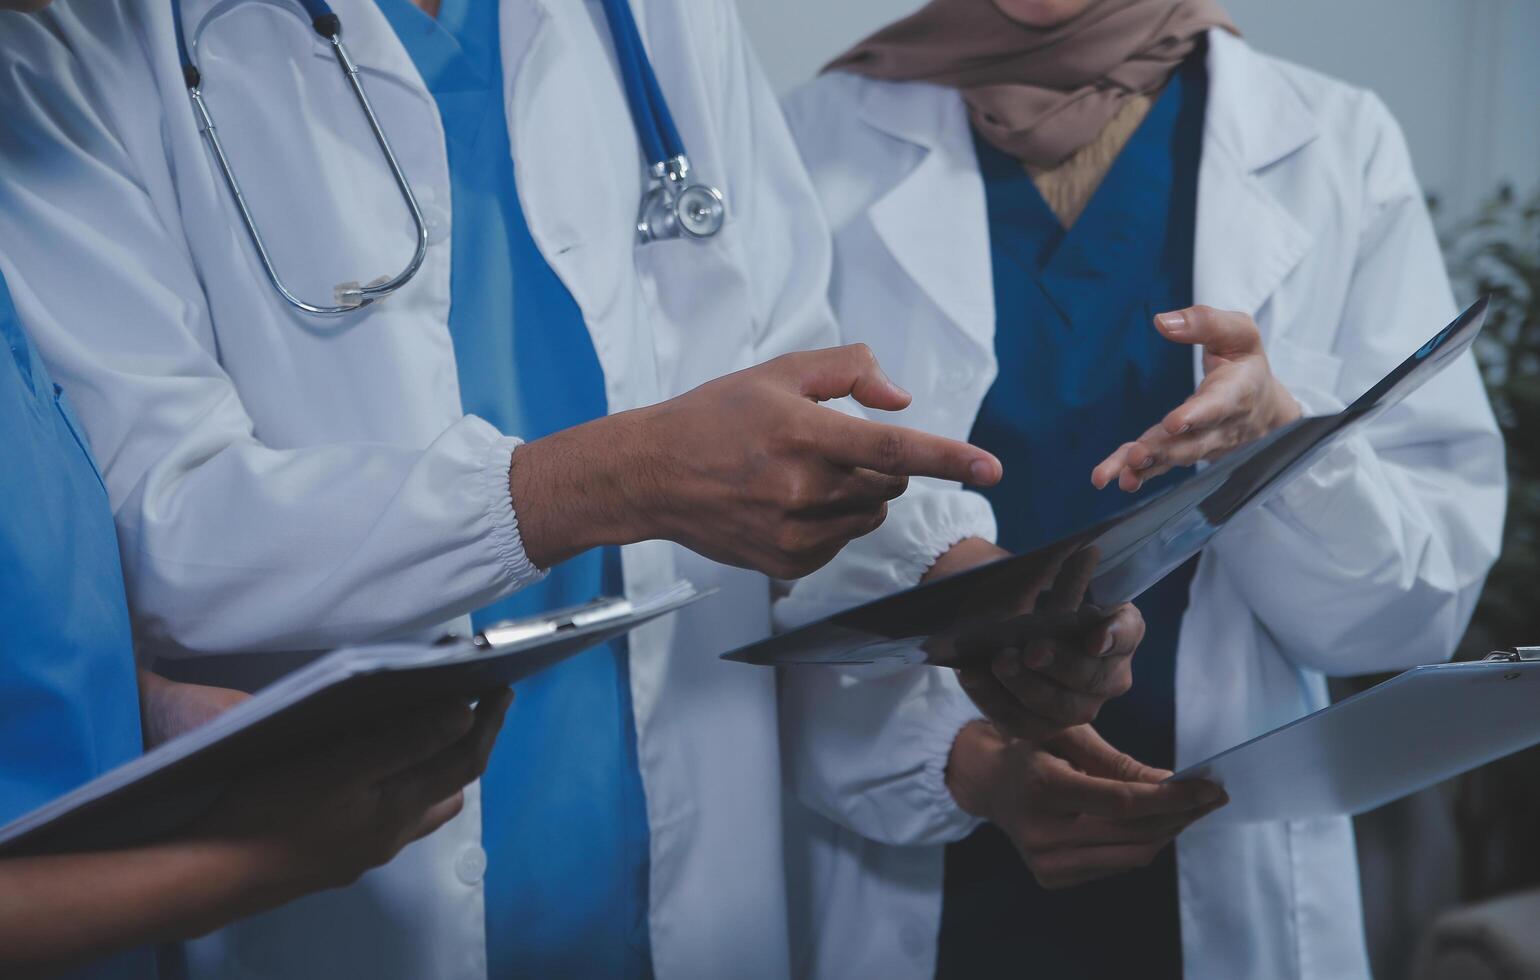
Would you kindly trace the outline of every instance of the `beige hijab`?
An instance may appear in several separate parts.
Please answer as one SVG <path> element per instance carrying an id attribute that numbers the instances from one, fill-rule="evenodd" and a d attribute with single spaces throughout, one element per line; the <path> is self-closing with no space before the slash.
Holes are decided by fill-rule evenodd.
<path id="1" fill-rule="evenodd" d="M 1014 0 L 933 0 L 920 11 L 881 30 L 832 62 L 828 68 L 885 80 L 926 81 L 960 89 L 975 128 L 987 141 L 1033 168 L 1052 169 L 1096 137 L 1133 96 L 1158 91 L 1176 67 L 1195 50 L 1203 33 L 1214 26 L 1239 34 L 1217 0 L 1095 0 L 1080 14 L 1053 28 L 1029 28 L 1009 15 Z"/>

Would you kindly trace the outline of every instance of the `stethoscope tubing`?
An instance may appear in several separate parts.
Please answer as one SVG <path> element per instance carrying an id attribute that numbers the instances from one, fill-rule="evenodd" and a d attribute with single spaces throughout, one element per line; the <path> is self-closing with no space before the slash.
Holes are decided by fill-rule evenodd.
<path id="1" fill-rule="evenodd" d="M 634 125 L 651 169 L 656 169 L 674 159 L 687 159 L 686 150 L 641 37 L 638 26 L 628 0 L 602 0 L 611 29 Z"/>
<path id="2" fill-rule="evenodd" d="M 342 22 L 325 0 L 297 0 L 311 19 L 311 26 L 328 44 L 366 120 L 411 218 L 415 233 L 415 251 L 406 266 L 395 275 L 364 284 L 344 282 L 336 287 L 337 305 L 319 305 L 302 300 L 284 283 L 262 236 L 225 149 L 201 89 L 202 79 L 185 33 L 181 0 L 171 0 L 176 44 L 184 79 L 199 127 L 270 284 L 290 306 L 312 316 L 335 317 L 359 310 L 399 290 L 417 274 L 426 258 L 430 235 L 422 211 L 364 88 L 358 68 L 341 40 Z M 670 227 L 661 237 L 678 234 L 681 224 L 692 237 L 710 237 L 720 228 L 723 210 L 721 193 L 710 186 L 686 184 L 690 166 L 684 144 L 644 45 L 628 0 L 602 0 L 612 33 L 630 113 L 656 187 L 645 195 L 638 230 L 644 242 L 661 236 L 648 216 L 657 201 Z M 688 226 L 689 217 L 677 218 L 681 207 L 691 207 L 715 221 L 706 229 Z"/>

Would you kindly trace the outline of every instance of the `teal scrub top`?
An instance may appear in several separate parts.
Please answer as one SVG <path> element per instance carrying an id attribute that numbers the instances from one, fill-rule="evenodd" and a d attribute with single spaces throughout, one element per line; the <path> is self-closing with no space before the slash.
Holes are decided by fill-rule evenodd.
<path id="1" fill-rule="evenodd" d="M 1133 501 L 1120 490 L 1092 491 L 1089 473 L 1114 448 L 1144 431 L 1193 392 L 1192 350 L 1165 340 L 1152 325 L 1154 313 L 1191 306 L 1198 172 L 1207 87 L 1202 55 L 1190 58 L 1168 83 L 1073 227 L 1065 231 L 1020 163 L 978 137 L 975 141 L 986 191 L 997 313 L 995 348 L 1000 371 L 982 405 L 969 440 L 1001 458 L 1006 479 L 983 492 L 995 507 L 1001 545 L 1020 554 L 1107 518 Z M 1166 848 L 1151 866 L 1101 882 L 1054 893 L 1039 887 L 1004 834 L 990 825 L 948 848 L 938 977 L 1005 977 L 1025 963 L 1044 977 L 1182 976 L 1174 848 Z M 1151 765 L 1171 768 L 1175 752 L 1175 654 L 1194 564 L 1189 563 L 1139 599 L 1148 630 L 1135 660 L 1136 684 L 1130 693 L 1103 706 L 1095 727 L 1112 744 Z M 1148 496 L 1185 474 L 1174 473 L 1148 481 L 1141 495 Z M 1107 923 L 1118 923 L 1118 942 L 1106 942 Z M 1051 461 L 1056 478 L 1043 478 L 1042 461 Z"/>
<path id="2" fill-rule="evenodd" d="M 482 783 L 483 838 L 488 857 L 485 913 L 490 977 L 649 977 L 651 970 L 647 917 L 649 836 L 637 759 L 626 647 L 617 643 L 587 652 L 522 684 Z M 536 247 L 519 202 L 504 108 L 496 3 L 489 0 L 444 0 L 436 20 L 406 0 L 378 0 L 437 103 L 447 142 L 453 209 L 450 331 L 455 349 L 464 410 L 488 420 L 504 432 L 533 439 L 607 414 L 602 371 L 579 307 Z M 476 626 L 575 604 L 621 589 L 617 550 L 603 548 L 554 567 L 547 578 L 474 615 Z"/>
<path id="3" fill-rule="evenodd" d="M 8 290 L 0 286 L 0 455 L 0 824 L 7 823 L 142 753 L 136 670 L 115 528 L 104 485 L 61 389 L 55 385 L 18 321 Z M 153 952 L 136 950 L 70 973 L 70 977 L 122 980 L 149 980 L 157 975 Z"/>

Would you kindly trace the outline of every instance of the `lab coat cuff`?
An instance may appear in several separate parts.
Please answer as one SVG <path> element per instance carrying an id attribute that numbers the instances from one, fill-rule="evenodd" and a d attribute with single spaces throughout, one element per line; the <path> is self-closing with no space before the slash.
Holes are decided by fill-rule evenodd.
<path id="1" fill-rule="evenodd" d="M 992 506 L 983 497 L 951 485 L 915 481 L 910 490 L 891 504 L 888 518 L 878 530 L 849 544 L 829 565 L 793 584 L 789 594 L 774 604 L 774 625 L 778 631 L 793 629 L 857 605 L 915 586 L 940 555 L 965 538 L 974 537 L 995 541 L 996 527 Z"/>
<path id="2" fill-rule="evenodd" d="M 955 682 L 948 678 L 949 683 L 929 695 L 926 710 L 913 715 L 916 727 L 914 743 L 919 751 L 920 776 L 910 784 L 914 793 L 913 805 L 930 814 L 927 839 L 934 843 L 949 843 L 966 837 L 982 823 L 981 819 L 967 813 L 959 806 L 946 784 L 946 773 L 953 745 L 960 731 L 970 723 L 983 720 L 983 715 Z"/>
<path id="3" fill-rule="evenodd" d="M 490 445 L 482 468 L 488 521 L 491 528 L 489 538 L 499 563 L 513 588 L 521 588 L 545 578 L 546 572 L 536 567 L 526 553 L 520 530 L 516 508 L 511 496 L 509 472 L 513 453 L 524 443 L 520 438 L 503 436 L 497 439 Z"/>
<path id="4" fill-rule="evenodd" d="M 1351 435 L 1333 445 L 1303 473 L 1286 484 L 1266 506 L 1275 514 L 1297 524 L 1301 524 L 1329 537 L 1335 537 L 1338 532 L 1323 525 L 1320 519 L 1328 511 L 1333 492 L 1351 483 L 1363 462 L 1362 455 L 1370 450 L 1362 435 Z M 1307 386 L 1294 386 L 1290 391 L 1306 417 L 1340 412 L 1346 406 L 1334 392 Z M 1352 527 L 1340 529 L 1351 535 Z"/>
<path id="5" fill-rule="evenodd" d="M 1378 504 L 1360 493 L 1364 472 L 1373 465 L 1374 451 L 1363 434 L 1352 434 L 1336 442 L 1304 471 L 1286 483 L 1259 511 L 1237 521 L 1236 527 L 1213 543 L 1218 551 L 1246 551 L 1256 545 L 1259 535 L 1264 538 L 1281 533 L 1309 540 L 1311 546 L 1338 560 L 1352 556 L 1339 553 L 1351 543 L 1362 541 L 1365 531 L 1383 525 L 1384 515 L 1377 512 Z M 1328 390 L 1299 386 L 1289 389 L 1306 417 L 1337 413 L 1345 407 L 1340 398 Z"/>
<path id="6" fill-rule="evenodd" d="M 977 493 L 949 487 L 932 493 L 916 501 L 921 512 L 921 531 L 907 556 L 901 556 L 896 572 L 903 578 L 903 587 L 911 587 L 919 582 L 940 557 L 962 541 L 971 538 L 980 538 L 993 543 L 997 540 L 998 530 L 993 508 L 986 499 Z"/>

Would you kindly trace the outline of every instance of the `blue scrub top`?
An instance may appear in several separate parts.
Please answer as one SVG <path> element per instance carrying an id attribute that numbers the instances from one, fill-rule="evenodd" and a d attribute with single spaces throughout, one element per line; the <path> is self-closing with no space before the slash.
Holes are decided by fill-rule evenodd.
<path id="1" fill-rule="evenodd" d="M 1136 437 L 1192 394 L 1192 350 L 1165 340 L 1151 324 L 1154 313 L 1191 306 L 1197 185 L 1207 86 L 1203 58 L 1195 55 L 1173 76 L 1072 229 L 1064 230 L 1020 163 L 978 137 L 975 141 L 986 190 L 997 308 L 996 351 L 1000 374 L 985 398 L 970 439 L 1002 459 L 1007 477 L 985 493 L 995 507 L 1002 545 L 1016 553 L 1030 550 L 1106 518 L 1135 501 L 1115 488 L 1096 493 L 1089 483 L 1092 468 L 1120 444 Z M 1181 977 L 1181 959 L 1174 849 L 1168 847 L 1150 868 L 1057 893 L 1039 887 L 1004 834 L 988 825 L 948 850 L 938 976 L 978 978 L 1030 972 L 1045 977 Z M 1174 758 L 1175 653 L 1194 563 L 1188 563 L 1138 601 L 1147 624 L 1130 694 L 1106 704 L 1094 726 L 1110 743 L 1152 766 L 1170 767 Z M 1146 482 L 1145 497 L 1185 472 Z M 1118 941 L 1107 942 L 1109 923 Z"/>
<path id="2" fill-rule="evenodd" d="M 637 759 L 626 648 L 621 642 L 588 652 L 521 684 L 483 783 L 483 837 L 488 856 L 485 899 L 490 977 L 651 977 L 648 925 L 648 826 Z M 436 21 L 407 0 L 378 0 L 437 102 L 445 131 L 452 189 L 453 224 L 450 322 L 464 409 L 529 440 L 603 416 L 608 411 L 602 372 L 580 309 L 532 239 L 519 201 L 504 108 L 497 4 L 488 0 L 444 0 Z M 622 589 L 616 548 L 580 555 L 552 570 L 547 579 L 475 614 L 476 626 L 579 603 Z"/>
<path id="3" fill-rule="evenodd" d="M 0 282 L 0 435 L 0 824 L 6 823 L 142 753 L 136 670 L 115 528 L 105 489 L 62 391 L 53 382 L 18 321 L 9 292 Z M 98 963 L 69 976 L 136 980 L 156 977 L 153 953 L 142 949 Z"/>

